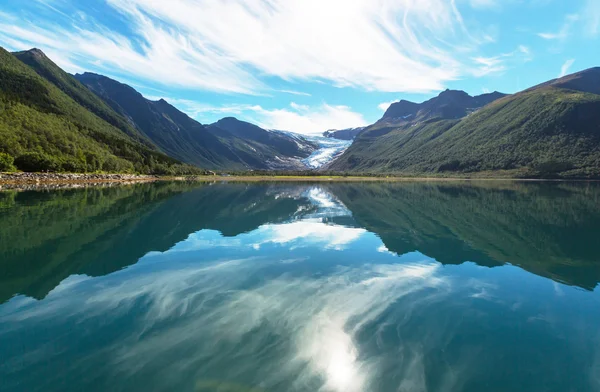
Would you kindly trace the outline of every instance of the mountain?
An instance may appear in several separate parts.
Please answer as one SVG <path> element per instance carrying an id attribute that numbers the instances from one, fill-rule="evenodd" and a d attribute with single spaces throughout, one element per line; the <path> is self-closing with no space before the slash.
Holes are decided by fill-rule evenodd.
<path id="1" fill-rule="evenodd" d="M 123 124 L 123 120 L 105 106 L 97 106 L 93 99 L 85 94 L 83 87 L 63 73 L 39 50 L 18 53 L 16 57 L 0 47 L 0 153 L 11 155 L 17 168 L 26 171 L 61 171 L 80 172 L 91 171 L 159 173 L 199 172 L 191 167 L 182 166 L 180 162 L 161 153 L 140 135 Z M 83 106 L 60 88 L 61 84 L 75 95 L 78 90 L 81 102 L 87 101 L 90 109 Z M 121 129 L 103 119 L 111 117 L 124 128 Z M 18 58 L 30 61 L 32 67 Z"/>
<path id="2" fill-rule="evenodd" d="M 217 136 L 229 140 L 239 139 L 251 145 L 257 153 L 261 155 L 262 162 L 267 162 L 269 167 L 273 169 L 280 168 L 306 169 L 301 162 L 301 160 L 311 155 L 320 146 L 299 135 L 282 131 L 266 130 L 248 122 L 241 121 L 233 117 L 226 117 L 213 124 L 209 125 L 207 128 Z"/>
<path id="3" fill-rule="evenodd" d="M 164 100 L 152 101 L 145 98 L 132 87 L 101 75 L 91 73 L 75 74 L 77 79 L 108 104 L 113 109 L 130 120 L 139 131 L 167 154 L 184 162 L 211 169 L 228 168 L 242 169 L 246 167 L 242 159 L 217 137 L 210 132 L 202 125 L 177 109 Z"/>
<path id="4" fill-rule="evenodd" d="M 294 169 L 298 168 L 298 162 L 290 158 L 309 156 L 310 150 L 300 150 L 295 141 L 269 132 L 251 124 L 228 118 L 209 126 L 205 126 L 183 113 L 163 99 L 156 101 L 148 100 L 131 87 L 104 76 L 91 73 L 75 74 L 76 78 L 107 103 L 113 109 L 130 120 L 139 131 L 167 154 L 184 162 L 208 169 L 229 170 L 246 170 L 250 169 L 267 170 L 275 168 Z"/>
<path id="5" fill-rule="evenodd" d="M 502 96 L 497 93 L 476 97 L 460 92 L 445 91 L 432 100 L 416 105 L 402 101 L 391 106 L 382 119 L 364 130 L 346 152 L 328 167 L 329 170 L 370 173 L 388 173 L 410 175 L 428 174 L 451 175 L 483 175 L 521 177 L 600 178 L 600 121 L 599 68 L 595 68 L 551 81 L 510 96 Z M 481 109 L 476 106 L 490 102 Z"/>
<path id="6" fill-rule="evenodd" d="M 446 90 L 438 96 L 420 104 L 402 100 L 393 104 L 389 107 L 380 121 L 389 122 L 407 122 L 422 121 L 435 118 L 446 119 L 457 119 L 462 118 L 492 102 L 507 95 L 497 92 L 490 93 L 473 97 L 463 91 L 455 90 Z"/>
<path id="7" fill-rule="evenodd" d="M 32 68 L 41 76 L 53 84 L 78 103 L 110 124 L 121 130 L 133 138 L 150 146 L 156 149 L 156 147 L 135 128 L 127 119 L 116 112 L 97 96 L 72 76 L 63 70 L 51 60 L 39 49 L 31 49 L 31 50 L 13 53 L 18 59 Z"/>
<path id="8" fill-rule="evenodd" d="M 366 127 L 359 127 L 355 128 L 351 128 L 340 130 L 329 130 L 323 133 L 324 137 L 337 139 L 342 140 L 352 140 Z"/>
<path id="9" fill-rule="evenodd" d="M 564 77 L 552 80 L 534 87 L 525 91 L 533 90 L 549 86 L 566 89 L 591 93 L 596 94 L 600 94 L 600 67 L 595 67 L 583 71 L 568 75 Z"/>
<path id="10" fill-rule="evenodd" d="M 588 245 L 595 242 L 595 235 L 600 229 L 600 212 L 598 201 L 599 183 L 582 184 L 567 182 L 558 184 L 545 182 L 512 182 L 494 181 L 463 183 L 418 181 L 414 182 L 390 183 L 382 182 L 363 185 L 337 183 L 327 185 L 325 189 L 330 192 L 348 208 L 357 224 L 378 236 L 389 251 L 401 255 L 417 251 L 435 259 L 442 264 L 459 264 L 471 262 L 488 267 L 503 265 L 508 262 L 530 272 L 563 283 L 593 291 L 600 281 L 599 249 Z"/>
<path id="11" fill-rule="evenodd" d="M 250 232 L 266 224 L 289 222 L 316 213 L 314 201 L 305 197 L 315 187 L 283 184 L 232 183 L 215 186 L 181 182 L 161 182 L 127 187 L 93 188 L 56 191 L 50 199 L 31 192 L 0 192 L 0 208 L 3 212 L 3 224 L 0 229 L 0 262 L 0 303 L 7 301 L 16 293 L 42 299 L 63 280 L 72 275 L 100 276 L 121 270 L 153 251 L 164 252 L 201 229 L 216 230 L 227 238 Z M 388 251 L 401 255 L 418 251 L 444 264 L 459 264 L 469 262 L 488 267 L 499 266 L 509 262 L 535 274 L 588 290 L 594 290 L 600 281 L 599 249 L 588 245 L 595 242 L 600 229 L 599 184 L 491 181 L 462 184 L 451 182 L 419 182 L 352 184 L 343 183 L 321 184 L 319 195 L 325 195 L 327 208 L 337 205 L 348 208 L 348 215 L 324 218 L 327 223 L 366 229 L 379 237 Z"/>
<path id="12" fill-rule="evenodd" d="M 232 237 L 271 222 L 281 222 L 293 216 L 296 211 L 310 211 L 310 204 L 304 200 L 278 196 L 281 185 L 263 186 L 255 184 L 222 184 L 217 187 L 186 182 L 162 182 L 122 187 L 77 189 L 56 191 L 51 198 L 41 198 L 39 194 L 28 192 L 0 192 L 0 208 L 3 212 L 3 223 L 0 228 L 0 255 L 0 304 L 19 293 L 41 299 L 70 275 L 100 276 L 120 270 L 135 263 L 150 251 L 165 251 L 195 232 L 203 229 L 218 230 L 225 236 Z"/>

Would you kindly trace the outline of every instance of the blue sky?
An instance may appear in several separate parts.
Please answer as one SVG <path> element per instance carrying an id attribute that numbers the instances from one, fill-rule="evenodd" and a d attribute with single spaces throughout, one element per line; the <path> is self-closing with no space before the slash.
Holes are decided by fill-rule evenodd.
<path id="1" fill-rule="evenodd" d="M 211 123 L 225 116 L 233 116 L 270 128 L 306 133 L 319 133 L 328 129 L 360 126 L 375 122 L 389 103 L 401 99 L 424 101 L 447 88 L 464 90 L 473 95 L 493 90 L 512 93 L 560 75 L 600 65 L 600 0 L 175 0 L 0 0 L 0 45 L 11 51 L 39 47 L 60 66 L 71 73 L 89 71 L 104 74 L 131 85 L 151 99 L 164 98 L 203 123 Z"/>

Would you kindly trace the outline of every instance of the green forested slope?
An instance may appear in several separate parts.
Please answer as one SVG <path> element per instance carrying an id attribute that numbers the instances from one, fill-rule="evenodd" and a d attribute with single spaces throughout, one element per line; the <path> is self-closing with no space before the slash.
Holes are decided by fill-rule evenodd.
<path id="1" fill-rule="evenodd" d="M 460 120 L 432 119 L 420 122 L 393 124 L 381 121 L 363 131 L 349 150 L 332 165 L 329 169 L 344 171 L 417 174 L 436 173 L 444 174 L 484 172 L 491 175 L 502 173 L 508 175 L 537 177 L 600 178 L 600 95 L 592 93 L 598 89 L 595 83 L 599 69 L 592 69 L 569 77 L 570 84 L 554 81 L 496 101 Z M 575 86 L 592 92 L 573 90 Z"/>
<path id="2" fill-rule="evenodd" d="M 31 50 L 13 53 L 13 55 L 36 71 L 41 76 L 53 84 L 78 103 L 110 124 L 118 128 L 136 140 L 146 144 L 152 148 L 157 148 L 133 126 L 126 118 L 119 114 L 111 108 L 101 99 L 72 76 L 60 68 L 39 49 L 31 49 Z"/>
<path id="3" fill-rule="evenodd" d="M 95 171 L 152 173 L 157 172 L 176 172 L 192 170 L 191 168 L 180 166 L 179 162 L 133 139 L 120 129 L 110 124 L 79 104 L 53 84 L 39 75 L 30 67 L 0 47 L 0 153 L 6 153 L 13 157 L 18 168 L 27 171 L 69 171 L 76 172 Z"/>

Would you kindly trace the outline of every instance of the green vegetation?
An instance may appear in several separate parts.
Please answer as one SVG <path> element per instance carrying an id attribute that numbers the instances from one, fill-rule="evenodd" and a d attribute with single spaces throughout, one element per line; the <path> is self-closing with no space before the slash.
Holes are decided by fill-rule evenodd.
<path id="1" fill-rule="evenodd" d="M 200 229 L 218 230 L 225 236 L 234 236 L 251 231 L 267 223 L 287 222 L 301 212 L 309 214 L 315 211 L 315 205 L 305 198 L 289 197 L 289 184 L 262 184 L 234 183 L 211 186 L 181 181 L 125 186 L 44 192 L 0 192 L 0 267 L 3 273 L 0 277 L 0 303 L 19 293 L 41 298 L 72 273 L 97 276 L 117 271 L 136 262 L 149 251 L 165 251 Z M 596 248 L 588 246 L 595 241 L 600 228 L 600 187 L 595 183 L 564 183 L 492 181 L 463 183 L 410 181 L 401 183 L 346 184 L 340 183 L 321 185 L 351 210 L 354 224 L 378 235 L 390 251 L 400 254 L 417 251 L 446 264 L 472 262 L 486 266 L 496 266 L 510 262 L 536 274 L 591 290 L 600 282 L 600 268 Z"/>
<path id="2" fill-rule="evenodd" d="M 561 183 L 498 181 L 449 182 L 377 183 L 362 185 L 337 183 L 326 186 L 352 213 L 359 226 L 377 234 L 390 251 L 400 254 L 418 251 L 445 264 L 457 264 L 471 262 L 490 267 L 511 263 L 531 272 L 561 282 L 591 290 L 600 283 L 600 267 L 597 248 L 593 246 L 600 228 L 600 186 L 596 183 Z"/>
<path id="3" fill-rule="evenodd" d="M 111 125 L 79 104 L 53 84 L 41 77 L 31 68 L 0 47 L 0 152 L 12 156 L 18 170 L 85 172 L 103 171 L 107 172 L 142 173 L 199 173 L 203 171 L 182 165 L 177 161 L 133 139 L 121 130 Z"/>
<path id="4" fill-rule="evenodd" d="M 89 276 L 99 276 L 113 272 L 135 263 L 149 251 L 164 251 L 201 229 L 219 230 L 227 237 L 250 231 L 267 222 L 282 222 L 297 211 L 301 202 L 290 198 L 278 198 L 275 192 L 266 192 L 266 187 L 243 184 L 224 184 L 217 187 L 181 181 L 173 182 L 161 182 L 101 188 L 35 192 L 0 192 L 0 254 L 0 304 L 16 293 L 42 298 L 64 279 L 73 274 L 85 274 Z"/>
<path id="5" fill-rule="evenodd" d="M 41 51 L 36 49 L 26 51 L 18 52 L 13 54 L 18 59 L 29 66 L 34 70 L 42 77 L 53 84 L 70 97 L 82 106 L 115 127 L 121 130 L 134 139 L 145 144 L 154 150 L 156 147 L 135 128 L 128 122 L 126 118 L 116 112 L 85 86 L 59 67 Z"/>
<path id="6" fill-rule="evenodd" d="M 331 166 L 331 170 L 348 171 L 359 173 L 379 173 L 409 175 L 469 175 L 475 173 L 520 177 L 559 178 L 600 178 L 600 95 L 588 92 L 571 90 L 551 85 L 546 85 L 503 98 L 460 120 L 452 120 L 435 118 L 420 122 L 393 124 L 381 121 L 363 131 L 352 146 Z M 591 76 L 599 70 L 589 70 Z"/>
<path id="7" fill-rule="evenodd" d="M 0 172 L 10 172 L 15 171 L 14 163 L 14 159 L 11 155 L 4 153 L 0 153 Z"/>

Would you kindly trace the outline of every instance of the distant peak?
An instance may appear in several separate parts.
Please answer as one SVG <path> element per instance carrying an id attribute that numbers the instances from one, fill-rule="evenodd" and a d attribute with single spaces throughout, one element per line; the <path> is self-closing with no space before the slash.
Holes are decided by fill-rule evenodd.
<path id="1" fill-rule="evenodd" d="M 163 98 L 161 98 L 157 101 L 153 101 L 157 104 L 161 105 L 163 107 L 172 107 L 172 105 L 167 101 Z"/>
<path id="2" fill-rule="evenodd" d="M 37 48 L 32 48 L 32 49 L 24 51 L 18 52 L 14 52 L 14 54 L 29 54 L 35 57 L 40 58 L 47 58 L 47 57 L 43 51 L 41 49 Z"/>
<path id="3" fill-rule="evenodd" d="M 475 98 L 482 97 L 490 97 L 497 96 L 501 97 L 507 95 L 505 94 L 497 91 L 493 91 L 493 92 L 486 93 L 476 96 L 475 97 Z"/>
<path id="4" fill-rule="evenodd" d="M 464 91 L 460 90 L 454 90 L 446 89 L 439 94 L 440 97 L 445 96 L 469 96 L 469 94 Z"/>
<path id="5" fill-rule="evenodd" d="M 104 76 L 95 73 L 89 72 L 83 72 L 82 74 L 76 73 L 75 76 L 78 77 L 93 78 L 98 79 L 103 77 Z"/>
<path id="6" fill-rule="evenodd" d="M 45 57 L 46 55 L 42 50 L 37 48 L 34 48 L 27 51 L 30 53 L 39 56 L 43 56 Z"/>

